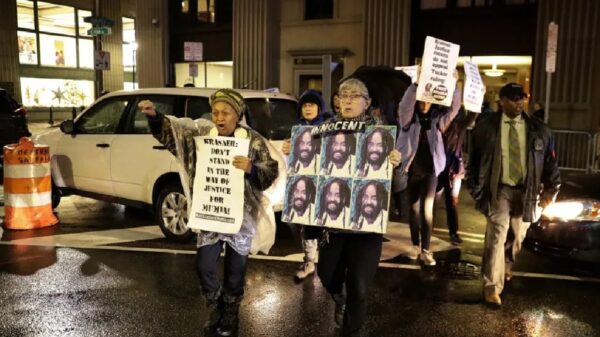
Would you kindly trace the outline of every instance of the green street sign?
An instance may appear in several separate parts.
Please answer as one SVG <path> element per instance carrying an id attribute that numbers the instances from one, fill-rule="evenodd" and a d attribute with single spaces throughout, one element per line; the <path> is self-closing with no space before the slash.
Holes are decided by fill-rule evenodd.
<path id="1" fill-rule="evenodd" d="M 95 26 L 110 27 L 112 27 L 114 24 L 113 20 L 109 19 L 105 17 L 95 16 L 87 16 L 89 17 L 84 17 L 84 22 L 91 23 Z"/>
<path id="2" fill-rule="evenodd" d="M 87 35 L 93 36 L 100 35 L 111 35 L 111 28 L 107 27 L 95 27 L 93 28 L 92 28 L 87 31 Z"/>

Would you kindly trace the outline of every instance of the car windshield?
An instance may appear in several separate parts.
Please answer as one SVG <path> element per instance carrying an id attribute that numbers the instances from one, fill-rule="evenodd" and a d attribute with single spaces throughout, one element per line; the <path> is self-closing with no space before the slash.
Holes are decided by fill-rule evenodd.
<path id="1" fill-rule="evenodd" d="M 245 101 L 248 107 L 248 124 L 251 127 L 269 140 L 282 140 L 288 138 L 292 127 L 297 123 L 297 103 L 291 100 L 279 99 L 255 98 L 256 99 L 247 98 Z"/>

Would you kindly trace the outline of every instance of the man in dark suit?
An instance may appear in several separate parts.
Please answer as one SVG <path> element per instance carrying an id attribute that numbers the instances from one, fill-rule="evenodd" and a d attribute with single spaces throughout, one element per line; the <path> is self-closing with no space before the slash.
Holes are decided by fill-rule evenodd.
<path id="1" fill-rule="evenodd" d="M 486 303 L 496 306 L 501 306 L 500 295 L 506 282 L 512 278 L 512 266 L 519 251 L 530 223 L 538 219 L 540 211 L 554 200 L 560 185 L 560 176 L 557 164 L 555 146 L 551 131 L 545 124 L 523 112 L 525 95 L 521 84 L 509 83 L 500 90 L 500 104 L 502 111 L 479 121 L 473 132 L 473 148 L 470 154 L 469 166 L 467 170 L 467 180 L 477 207 L 487 218 L 483 263 L 484 299 Z"/>

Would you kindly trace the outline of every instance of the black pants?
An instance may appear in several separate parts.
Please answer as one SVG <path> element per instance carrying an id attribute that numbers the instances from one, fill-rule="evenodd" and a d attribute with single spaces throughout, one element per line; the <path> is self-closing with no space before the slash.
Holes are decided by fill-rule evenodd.
<path id="1" fill-rule="evenodd" d="M 433 208 L 437 184 L 437 178 L 434 172 L 426 175 L 410 175 L 408 181 L 408 195 L 410 207 L 410 211 L 409 222 L 411 234 L 411 238 L 413 245 L 419 245 L 421 242 L 421 248 L 429 250 L 430 243 L 433 227 Z"/>
<path id="2" fill-rule="evenodd" d="M 319 252 L 318 275 L 327 291 L 337 300 L 346 285 L 346 309 L 343 321 L 342 333 L 351 333 L 360 329 L 366 317 L 368 288 L 373 281 L 378 265 L 381 254 L 383 236 L 378 234 L 329 233 L 329 242 L 322 247 Z"/>
<path id="3" fill-rule="evenodd" d="M 224 243 L 220 241 L 212 245 L 208 245 L 198 248 L 197 253 L 197 269 L 199 276 L 202 289 L 204 294 L 213 294 L 217 292 L 221 289 L 221 283 L 219 279 L 218 264 L 221 252 Z M 244 293 L 245 275 L 248 255 L 240 255 L 226 243 L 224 263 L 224 275 L 223 290 L 224 294 L 230 297 L 242 297 Z"/>
<path id="4" fill-rule="evenodd" d="M 458 223 L 458 217 L 457 206 L 454 201 L 453 194 L 452 196 L 453 189 L 451 185 L 451 180 L 448 171 L 448 167 L 438 176 L 438 189 L 443 189 L 446 212 L 447 224 L 450 235 L 457 234 L 459 224 Z"/>

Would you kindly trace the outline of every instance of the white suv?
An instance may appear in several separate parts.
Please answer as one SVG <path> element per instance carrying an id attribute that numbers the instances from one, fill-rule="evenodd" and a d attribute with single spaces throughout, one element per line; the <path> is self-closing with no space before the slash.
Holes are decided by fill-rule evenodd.
<path id="1" fill-rule="evenodd" d="M 217 89 L 183 88 L 160 88 L 113 92 L 103 96 L 75 119 L 63 122 L 60 129 L 36 136 L 34 142 L 49 145 L 52 160 L 53 206 L 57 207 L 61 196 L 74 194 L 136 207 L 153 208 L 158 224 L 167 238 L 177 241 L 187 241 L 194 235 L 187 227 L 187 203 L 182 190 L 175 157 L 151 135 L 146 117 L 136 108 L 139 101 L 149 99 L 153 101 L 160 112 L 178 117 L 203 118 L 211 119 L 209 97 Z M 284 156 L 279 151 L 281 144 L 274 144 L 288 137 L 291 128 L 297 121 L 297 102 L 295 98 L 284 94 L 245 90 L 239 90 L 246 102 L 247 108 L 244 114 L 244 122 L 270 140 L 272 156 L 285 168 Z M 280 177 L 267 192 L 277 211 L 281 209 L 285 187 L 285 177 Z"/>

